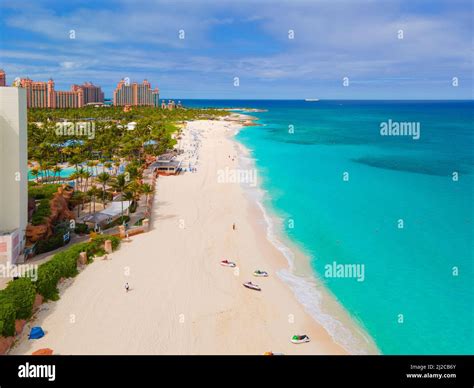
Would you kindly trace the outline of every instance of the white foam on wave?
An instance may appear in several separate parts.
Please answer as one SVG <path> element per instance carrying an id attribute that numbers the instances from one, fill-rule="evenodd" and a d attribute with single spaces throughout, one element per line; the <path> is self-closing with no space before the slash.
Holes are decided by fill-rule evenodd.
<path id="1" fill-rule="evenodd" d="M 276 229 L 274 220 L 268 213 L 266 208 L 262 203 L 265 197 L 265 193 L 259 186 L 251 188 L 243 185 L 244 189 L 256 203 L 262 213 L 266 229 L 266 237 L 284 256 L 288 263 L 289 268 L 280 270 L 277 274 L 291 289 L 295 295 L 298 301 L 316 322 L 323 326 L 336 343 L 340 345 L 351 354 L 368 354 L 367 347 L 369 342 L 361 332 L 361 337 L 367 342 L 364 343 L 353 335 L 351 331 L 341 322 L 333 316 L 325 312 L 323 306 L 323 294 L 318 288 L 322 287 L 314 277 L 303 277 L 294 274 L 295 256 L 292 250 L 278 238 L 279 233 Z M 250 165 L 255 166 L 255 159 L 249 156 L 248 150 L 240 143 L 236 142 L 240 157 L 239 159 L 241 166 L 246 167 Z"/>
<path id="2" fill-rule="evenodd" d="M 266 232 L 267 238 L 284 256 L 287 260 L 289 268 L 278 271 L 277 274 L 283 281 L 289 285 L 298 300 L 313 319 L 323 326 L 336 343 L 340 345 L 351 354 L 366 354 L 368 353 L 353 335 L 350 330 L 334 317 L 324 312 L 322 306 L 323 296 L 322 292 L 318 290 L 318 285 L 316 279 L 311 277 L 304 277 L 293 274 L 295 256 L 292 250 L 278 239 L 275 229 L 275 224 L 263 205 L 259 199 L 255 202 L 261 210 L 266 224 Z"/>

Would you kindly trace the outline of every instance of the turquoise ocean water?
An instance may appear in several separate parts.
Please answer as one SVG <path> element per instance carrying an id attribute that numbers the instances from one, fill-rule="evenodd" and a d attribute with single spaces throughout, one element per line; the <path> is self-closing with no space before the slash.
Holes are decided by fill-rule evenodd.
<path id="1" fill-rule="evenodd" d="M 286 235 L 308 254 L 313 270 L 350 314 L 362 324 L 383 354 L 474 354 L 474 245 L 473 241 L 474 127 L 473 123 L 474 101 L 447 102 L 409 101 L 231 101 L 192 100 L 183 102 L 188 106 L 245 107 L 264 109 L 268 111 L 249 114 L 259 118 L 260 127 L 245 127 L 236 138 L 249 149 L 258 169 L 262 187 L 267 192 L 265 206 L 284 220 L 294 219 L 294 228 L 289 228 L 288 222 L 283 223 Z M 380 136 L 380 123 L 389 121 L 412 122 L 420 124 L 420 137 L 417 141 L 408 136 Z M 325 278 L 325 266 L 334 262 L 341 264 L 364 264 L 365 279 L 360 282 L 353 278 Z M 453 180 L 453 173 L 457 173 L 459 180 Z"/>

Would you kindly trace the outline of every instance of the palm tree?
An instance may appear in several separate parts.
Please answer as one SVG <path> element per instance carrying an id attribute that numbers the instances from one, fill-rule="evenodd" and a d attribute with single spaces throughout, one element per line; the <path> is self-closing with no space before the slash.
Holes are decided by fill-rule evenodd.
<path id="1" fill-rule="evenodd" d="M 121 197 L 122 217 L 122 222 L 123 220 L 123 199 L 124 193 L 128 188 L 130 184 L 130 183 L 126 178 L 125 174 L 120 174 L 116 176 L 114 181 L 112 182 L 112 186 L 117 192 L 121 193 Z"/>
<path id="2" fill-rule="evenodd" d="M 114 175 L 116 175 L 117 177 L 118 171 L 118 170 L 121 164 L 120 161 L 115 161 L 113 165 L 114 165 Z"/>
<path id="3" fill-rule="evenodd" d="M 88 190 L 87 194 L 90 196 L 93 203 L 93 211 L 95 214 L 96 210 L 96 198 L 97 196 L 100 192 L 96 186 L 94 185 L 93 184 L 89 190 Z M 89 211 L 90 214 L 91 208 L 90 207 Z"/>
<path id="4" fill-rule="evenodd" d="M 78 184 L 79 174 L 76 170 L 76 172 L 74 172 L 69 176 L 69 180 L 72 180 L 74 182 L 74 186 L 75 190 L 79 191 Z"/>
<path id="5" fill-rule="evenodd" d="M 123 201 L 128 201 L 130 202 L 130 206 L 129 207 L 132 205 L 135 199 L 135 195 L 133 192 L 129 191 L 125 191 L 123 194 L 122 199 L 122 223 L 124 219 L 123 210 Z"/>
<path id="6" fill-rule="evenodd" d="M 38 168 L 34 168 L 30 171 L 31 175 L 35 178 L 36 183 L 38 183 L 40 173 Z"/>
<path id="7" fill-rule="evenodd" d="M 86 164 L 87 167 L 89 168 L 88 171 L 94 172 L 94 167 L 95 169 L 95 175 L 97 175 L 97 169 L 98 161 L 88 161 Z"/>
<path id="8" fill-rule="evenodd" d="M 133 194 L 134 200 L 134 201 L 138 201 L 142 192 L 141 189 L 141 184 L 139 180 L 133 180 L 135 181 L 131 182 L 128 188 L 128 192 L 129 191 Z"/>
<path id="9" fill-rule="evenodd" d="M 81 206 L 82 204 L 82 208 L 85 200 L 86 194 L 80 191 L 75 191 L 71 201 L 74 206 L 76 206 L 77 212 L 77 216 L 79 219 L 80 215 Z"/>
<path id="10" fill-rule="evenodd" d="M 106 186 L 111 180 L 111 175 L 104 171 L 97 176 L 97 181 L 102 185 L 103 191 L 102 199 L 104 207 L 105 209 L 106 204 L 106 200 L 105 196 L 106 192 Z"/>
<path id="11" fill-rule="evenodd" d="M 76 170 L 78 179 L 79 180 L 78 185 L 78 189 L 82 191 L 83 187 L 82 188 L 83 178 L 86 171 L 83 167 L 80 167 L 80 168 Z"/>
<path id="12" fill-rule="evenodd" d="M 88 185 L 89 179 L 93 176 L 91 172 L 86 170 L 86 171 L 83 172 L 82 176 L 85 180 L 84 185 L 84 191 L 87 191 L 88 189 Z"/>
<path id="13" fill-rule="evenodd" d="M 55 183 L 56 179 L 56 174 L 58 177 L 58 182 L 59 182 L 61 177 L 60 174 L 63 169 L 59 166 L 58 165 L 54 166 L 52 170 L 54 174 L 53 179 L 53 183 Z"/>
<path id="14" fill-rule="evenodd" d="M 40 160 L 39 163 L 39 169 L 41 172 L 42 181 L 44 182 L 45 176 L 47 179 L 47 162 L 43 160 Z"/>
<path id="15" fill-rule="evenodd" d="M 110 170 L 112 167 L 112 163 L 110 162 L 106 162 L 103 164 L 105 168 L 107 168 L 110 172 Z"/>
<path id="16" fill-rule="evenodd" d="M 141 192 L 145 195 L 146 199 L 146 207 L 148 207 L 149 196 L 153 194 L 154 190 L 154 189 L 150 184 L 146 183 L 141 185 Z"/>

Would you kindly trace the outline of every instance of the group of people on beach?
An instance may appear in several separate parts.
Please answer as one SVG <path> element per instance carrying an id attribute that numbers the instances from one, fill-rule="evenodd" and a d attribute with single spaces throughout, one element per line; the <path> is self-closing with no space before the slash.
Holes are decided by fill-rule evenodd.
<path id="1" fill-rule="evenodd" d="M 190 131 L 191 141 L 189 142 L 185 142 L 181 146 L 184 150 L 184 155 L 183 162 L 188 160 L 188 168 L 184 170 L 194 173 L 197 172 L 197 166 L 199 162 L 199 149 L 201 144 L 200 139 L 200 134 L 197 132 L 192 130 Z"/>

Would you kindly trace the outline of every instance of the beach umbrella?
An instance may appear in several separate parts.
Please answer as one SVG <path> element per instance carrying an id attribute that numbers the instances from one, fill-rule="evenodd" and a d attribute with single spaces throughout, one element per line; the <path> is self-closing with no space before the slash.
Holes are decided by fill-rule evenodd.
<path id="1" fill-rule="evenodd" d="M 53 354 L 53 350 L 49 348 L 42 348 L 32 353 L 32 355 L 51 355 Z"/>

